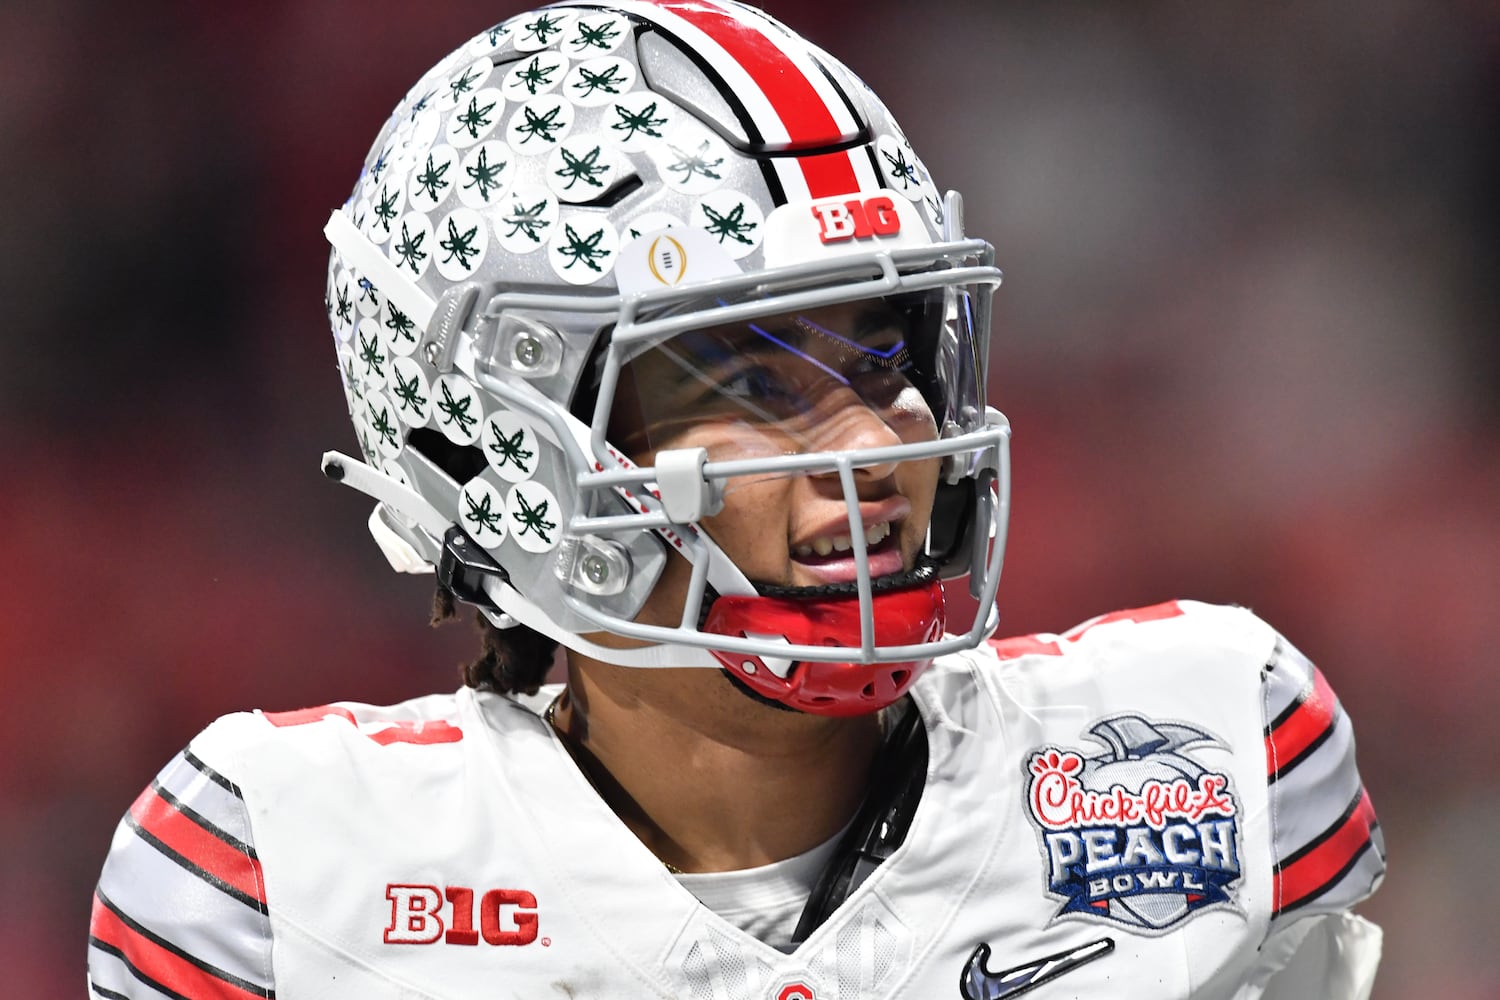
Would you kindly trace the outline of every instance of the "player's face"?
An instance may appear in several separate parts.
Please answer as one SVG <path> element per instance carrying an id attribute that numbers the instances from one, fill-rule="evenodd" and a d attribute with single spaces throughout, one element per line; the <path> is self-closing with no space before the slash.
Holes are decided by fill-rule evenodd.
<path id="1" fill-rule="evenodd" d="M 932 411 L 912 379 L 909 315 L 879 300 L 838 305 L 703 330 L 675 337 L 632 361 L 623 374 L 609 437 L 641 464 L 650 465 L 661 450 L 703 447 L 710 462 L 816 452 L 847 451 L 933 440 L 937 433 Z M 712 538 L 752 581 L 797 588 L 855 580 L 847 502 L 838 475 L 760 474 L 732 478 L 726 483 L 723 511 L 701 522 Z M 880 577 L 912 569 L 922 548 L 935 494 L 939 459 L 865 465 L 854 470 L 871 574 Z M 679 559 L 652 599 L 645 617 L 677 623 L 688 567 Z"/>

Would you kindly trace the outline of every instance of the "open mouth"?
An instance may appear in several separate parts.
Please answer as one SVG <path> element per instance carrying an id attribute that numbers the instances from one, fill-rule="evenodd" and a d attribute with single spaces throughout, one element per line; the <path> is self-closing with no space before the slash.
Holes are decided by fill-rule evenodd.
<path id="1" fill-rule="evenodd" d="M 792 547 L 792 557 L 799 562 L 814 563 L 831 560 L 852 559 L 853 555 L 852 539 L 850 535 L 819 536 L 810 543 Z M 893 533 L 891 522 L 880 522 L 867 527 L 865 531 L 865 541 L 867 552 L 872 557 L 879 551 L 891 548 L 897 541 Z"/>
<path id="2" fill-rule="evenodd" d="M 851 537 L 847 535 L 817 536 L 810 542 L 793 546 L 791 552 L 792 561 L 808 579 L 803 582 L 814 585 L 837 584 L 857 580 L 858 574 Z M 905 569 L 898 522 L 882 521 L 867 526 L 864 536 L 869 573 L 873 579 L 900 573 Z"/>

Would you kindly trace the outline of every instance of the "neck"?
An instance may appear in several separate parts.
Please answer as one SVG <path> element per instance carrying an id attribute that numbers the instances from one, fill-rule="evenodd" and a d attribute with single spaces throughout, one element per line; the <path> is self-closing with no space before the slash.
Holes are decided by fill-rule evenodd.
<path id="1" fill-rule="evenodd" d="M 621 668 L 576 656 L 569 659 L 569 684 L 554 710 L 552 722 L 604 800 L 641 841 L 667 865 L 685 872 L 727 871 L 759 866 L 800 854 L 831 838 L 850 820 L 865 795 L 870 765 L 882 737 L 878 716 L 837 719 L 780 710 L 754 702 L 713 669 Z"/>

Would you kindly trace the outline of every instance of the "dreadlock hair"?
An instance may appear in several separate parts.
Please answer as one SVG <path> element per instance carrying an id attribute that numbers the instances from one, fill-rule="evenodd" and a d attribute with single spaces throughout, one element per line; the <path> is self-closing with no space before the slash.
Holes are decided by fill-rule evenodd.
<path id="1" fill-rule="evenodd" d="M 474 618 L 481 638 L 482 652 L 478 659 L 460 666 L 461 677 L 465 686 L 504 694 L 536 694 L 551 667 L 559 642 L 521 624 L 507 630 L 498 628 L 477 610 Z M 438 585 L 434 595 L 430 623 L 434 628 L 458 619 L 457 600 L 448 588 Z"/>

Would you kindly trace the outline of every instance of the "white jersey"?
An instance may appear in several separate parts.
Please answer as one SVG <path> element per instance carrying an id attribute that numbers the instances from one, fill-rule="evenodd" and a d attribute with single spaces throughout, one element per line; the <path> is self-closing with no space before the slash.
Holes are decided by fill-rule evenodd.
<path id="1" fill-rule="evenodd" d="M 1069 633 L 1001 641 L 935 662 L 913 688 L 930 749 L 926 787 L 904 843 L 803 944 L 784 954 L 702 906 L 611 813 L 532 704 L 468 689 L 385 708 L 343 704 L 289 713 L 242 713 L 217 720 L 168 765 L 122 820 L 99 884 L 91 935 L 90 985 L 95 997 L 451 998 L 752 1000 L 1150 998 L 1365 997 L 1381 947 L 1378 930 L 1346 911 L 1376 887 L 1385 869 L 1381 835 L 1354 764 L 1351 726 L 1318 671 L 1264 623 L 1245 610 L 1177 602 L 1099 618 Z"/>

